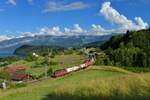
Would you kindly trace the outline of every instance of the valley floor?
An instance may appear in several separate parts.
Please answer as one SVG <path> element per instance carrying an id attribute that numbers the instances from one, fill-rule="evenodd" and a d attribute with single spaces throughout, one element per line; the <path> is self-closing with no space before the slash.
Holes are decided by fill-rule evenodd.
<path id="1" fill-rule="evenodd" d="M 150 73 L 137 74 L 127 71 L 123 69 L 109 66 L 92 66 L 89 68 L 81 71 L 66 75 L 66 76 L 54 79 L 50 78 L 48 80 L 44 80 L 40 82 L 29 84 L 25 87 L 16 89 L 12 89 L 4 91 L 0 91 L 1 97 L 0 95 L 0 100 L 117 100 L 115 99 L 122 100 L 149 100 L 150 98 Z"/>

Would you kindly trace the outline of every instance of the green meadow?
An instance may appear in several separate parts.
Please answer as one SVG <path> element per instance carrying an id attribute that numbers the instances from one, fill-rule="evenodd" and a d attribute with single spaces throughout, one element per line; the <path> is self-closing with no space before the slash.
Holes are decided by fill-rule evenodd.
<path id="1" fill-rule="evenodd" d="M 0 94 L 1 94 L 0 100 L 144 100 L 149 100 L 150 96 L 150 73 L 139 73 L 139 74 L 127 71 L 123 69 L 110 66 L 91 66 L 90 68 L 69 74 L 63 77 L 52 79 L 54 78 L 49 78 L 46 80 L 42 80 L 37 82 L 31 83 L 30 83 L 25 87 L 15 89 L 5 90 L 1 90 Z"/>

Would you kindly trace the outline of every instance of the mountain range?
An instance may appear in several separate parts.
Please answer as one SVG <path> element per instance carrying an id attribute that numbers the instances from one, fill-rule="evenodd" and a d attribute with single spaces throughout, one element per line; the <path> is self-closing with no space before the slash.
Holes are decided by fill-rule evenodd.
<path id="1" fill-rule="evenodd" d="M 113 36 L 111 35 L 98 36 L 96 35 L 91 35 L 81 36 L 83 35 L 77 36 L 60 36 L 40 35 L 42 36 L 37 35 L 39 36 L 30 37 L 14 38 L 9 40 L 1 41 L 0 44 L 0 55 L 9 55 L 13 54 L 14 51 L 18 48 L 23 45 L 38 45 L 53 46 L 70 47 L 80 47 L 86 44 L 99 41 L 103 41 L 102 42 L 107 40 L 111 37 Z"/>

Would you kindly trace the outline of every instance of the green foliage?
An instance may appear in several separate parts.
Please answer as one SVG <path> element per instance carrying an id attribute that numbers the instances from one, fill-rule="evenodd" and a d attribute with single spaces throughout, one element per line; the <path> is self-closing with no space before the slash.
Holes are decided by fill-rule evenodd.
<path id="1" fill-rule="evenodd" d="M 121 49 L 123 48 L 119 48 L 115 50 L 112 51 L 112 53 L 111 51 L 109 56 L 110 60 L 112 60 L 113 61 L 115 65 L 120 66 L 120 65 L 123 66 L 136 66 L 136 63 L 138 59 L 138 55 L 140 51 L 140 49 L 138 48 L 125 48 Z"/>
<path id="2" fill-rule="evenodd" d="M 20 58 L 16 56 L 8 56 L 6 57 L 0 57 L 0 62 L 2 62 L 6 61 L 11 62 L 20 60 Z"/>
<path id="3" fill-rule="evenodd" d="M 97 61 L 96 59 L 95 65 L 111 65 L 111 63 L 112 63 L 108 57 L 108 56 L 103 53 L 99 56 L 97 56 Z"/>
<path id="4" fill-rule="evenodd" d="M 14 54 L 21 56 L 26 56 L 33 53 L 34 52 L 38 54 L 39 55 L 47 56 L 46 55 L 48 54 L 48 50 L 53 51 L 54 56 L 56 54 L 58 54 L 64 51 L 65 49 L 66 48 L 55 46 L 34 46 L 28 45 L 24 45 L 20 47 L 15 50 Z"/>
<path id="5" fill-rule="evenodd" d="M 6 66 L 10 64 L 10 62 L 4 61 L 5 62 L 0 62 L 0 67 L 2 67 Z"/>
<path id="6" fill-rule="evenodd" d="M 137 67 L 150 67 L 150 33 L 149 29 L 145 30 L 137 31 L 129 32 L 129 31 L 125 34 L 123 36 L 119 35 L 114 36 L 108 41 L 104 43 L 101 47 L 101 49 L 105 51 L 106 54 L 113 64 L 113 65 L 118 66 L 125 66 L 132 67 L 130 66 Z"/>
<path id="7" fill-rule="evenodd" d="M 101 49 L 105 50 L 105 49 L 109 48 L 113 48 L 114 49 L 119 47 L 120 43 L 122 40 L 122 36 L 120 35 L 115 35 L 117 36 L 112 36 L 110 40 L 101 45 Z"/>
<path id="8" fill-rule="evenodd" d="M 8 80 L 6 80 L 6 83 L 7 89 L 14 88 L 15 86 L 15 85 L 12 81 Z M 0 79 L 0 88 L 4 88 L 2 86 L 2 81 L 3 83 L 4 79 Z"/>
<path id="9" fill-rule="evenodd" d="M 28 54 L 30 55 L 26 56 L 25 60 L 29 62 L 36 61 L 38 58 L 32 55 L 32 54 Z"/>
<path id="10" fill-rule="evenodd" d="M 64 51 L 65 56 L 66 55 L 73 54 L 74 52 L 75 51 L 71 48 L 70 48 Z"/>
<path id="11" fill-rule="evenodd" d="M 100 41 L 94 42 L 86 44 L 81 47 L 84 47 L 89 48 L 93 47 L 97 48 L 95 47 L 99 47 L 106 41 L 102 40 Z"/>
<path id="12" fill-rule="evenodd" d="M 28 85 L 25 83 L 18 83 L 16 84 L 15 85 L 16 88 L 26 87 Z"/>
<path id="13" fill-rule="evenodd" d="M 69 99 L 76 100 L 143 100 L 143 97 L 145 100 L 149 100 L 150 92 L 150 82 L 149 73 L 139 74 L 130 74 L 119 72 L 116 70 L 108 71 L 108 66 L 103 69 L 99 69 L 102 67 L 98 66 L 94 66 L 98 68 L 94 68 L 97 70 L 91 69 L 90 69 L 71 74 L 61 78 L 53 79 L 49 78 L 48 80 L 42 80 L 42 81 L 30 84 L 23 88 L 19 89 L 12 89 L 6 92 L 2 92 L 0 98 L 2 100 L 30 100 L 71 100 Z M 120 70 L 122 69 L 120 68 L 116 68 Z M 109 67 L 112 68 L 114 67 Z"/>
<path id="14" fill-rule="evenodd" d="M 47 75 L 50 76 L 52 75 L 53 71 L 52 67 L 50 67 L 47 71 Z"/>
<path id="15" fill-rule="evenodd" d="M 20 58 L 16 56 L 9 56 L 5 57 L 0 57 L 0 67 L 6 66 L 12 63 L 20 60 Z"/>
<path id="16" fill-rule="evenodd" d="M 0 71 L 0 79 L 5 79 L 10 80 L 10 74 L 4 71 Z"/>
<path id="17" fill-rule="evenodd" d="M 59 63 L 55 61 L 53 61 L 51 60 L 55 58 L 53 56 L 47 57 L 49 56 L 46 56 L 41 64 L 43 65 L 44 64 L 48 66 L 51 65 L 57 65 Z"/>
<path id="18" fill-rule="evenodd" d="M 150 72 L 150 68 L 146 67 L 147 68 L 143 67 L 123 67 L 124 69 L 137 73 L 146 72 Z"/>

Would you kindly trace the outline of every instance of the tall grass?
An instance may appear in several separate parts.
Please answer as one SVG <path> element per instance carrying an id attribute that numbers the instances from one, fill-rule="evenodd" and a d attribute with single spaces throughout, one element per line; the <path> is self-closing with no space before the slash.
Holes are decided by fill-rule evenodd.
<path id="1" fill-rule="evenodd" d="M 150 100 L 150 74 L 143 74 L 139 75 L 134 75 L 132 76 L 130 75 L 118 77 L 109 78 L 105 79 L 105 78 L 94 80 L 93 80 L 86 82 L 80 82 L 80 84 L 77 84 L 71 83 L 66 82 L 59 87 L 55 88 L 53 92 L 48 94 L 43 100 L 64 100 L 104 100 L 102 99 L 109 100 L 118 100 L 116 99 L 123 100 Z"/>
<path id="2" fill-rule="evenodd" d="M 124 70 L 112 68 L 104 66 L 100 67 L 99 65 L 97 68 L 95 67 L 87 70 L 91 70 L 92 71 L 88 71 L 73 73 L 72 75 L 68 75 L 64 77 L 55 79 L 51 79 L 36 83 L 37 84 L 31 84 L 26 87 L 25 87 L 18 89 L 7 91 L 1 94 L 0 100 L 150 100 L 150 73 L 137 74 L 133 73 L 120 74 L 120 72 L 125 73 L 126 71 Z M 115 70 L 119 72 L 117 76 Z M 98 70 L 92 70 L 94 69 L 100 69 Z M 113 74 L 109 74 L 113 72 L 115 73 Z M 99 74 L 102 73 L 104 74 Z"/>

